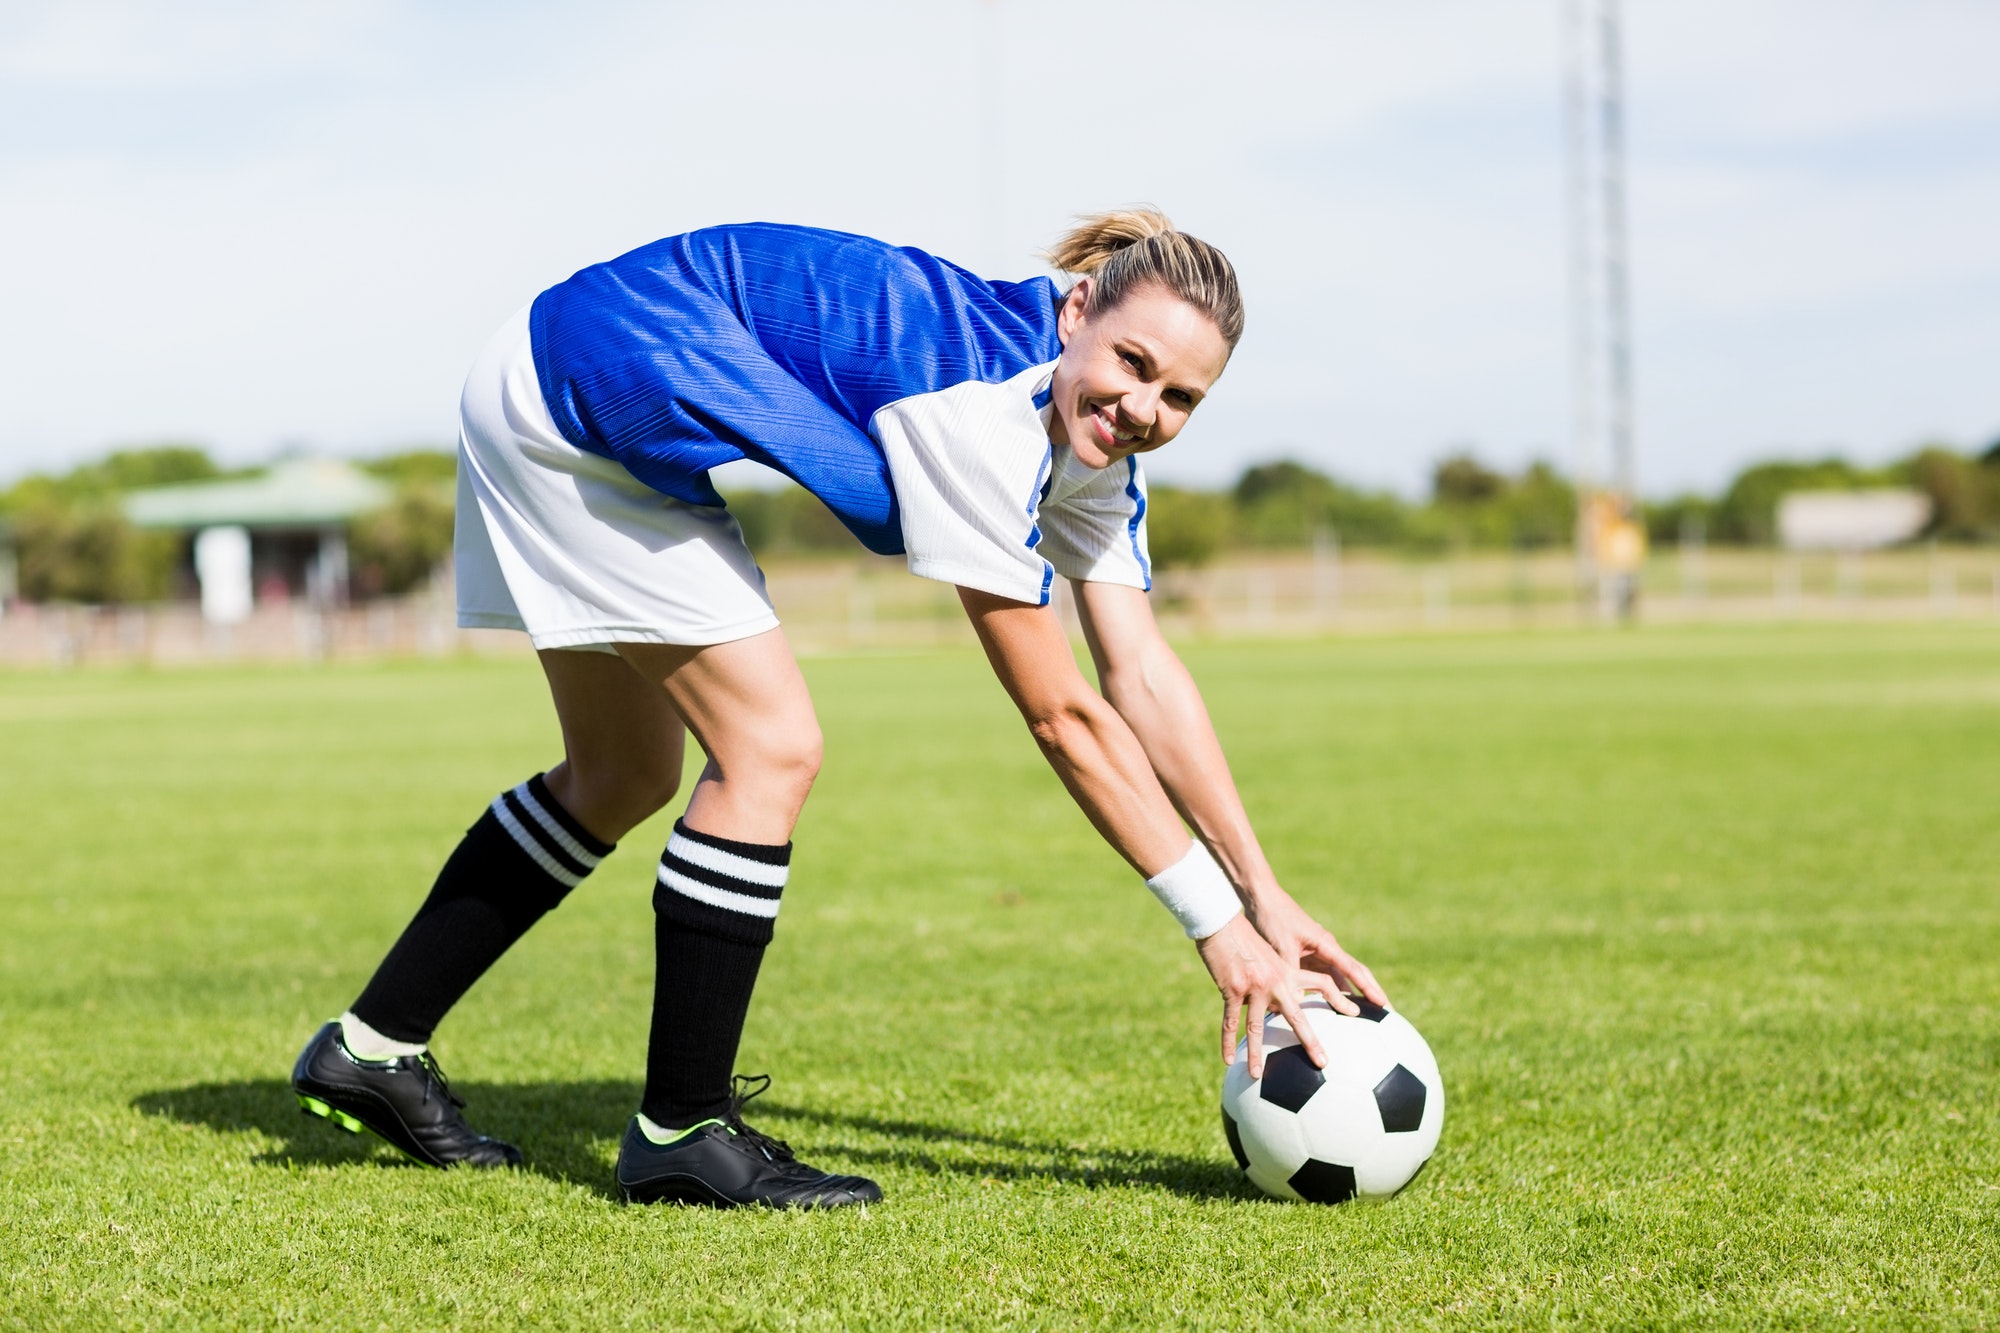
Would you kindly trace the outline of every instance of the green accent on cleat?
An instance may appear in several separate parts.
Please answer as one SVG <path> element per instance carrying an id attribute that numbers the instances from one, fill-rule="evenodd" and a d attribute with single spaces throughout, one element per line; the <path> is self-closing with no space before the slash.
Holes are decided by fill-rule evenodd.
<path id="1" fill-rule="evenodd" d="M 657 1146 L 667 1146 L 680 1141 L 711 1125 L 719 1125 L 733 1134 L 735 1130 L 722 1118 L 708 1118 L 679 1131 L 665 1129 L 641 1115 L 634 1117 L 638 1128 L 648 1141 Z"/>
<path id="2" fill-rule="evenodd" d="M 317 1098 L 304 1094 L 298 1094 L 298 1099 L 302 1112 L 328 1120 L 333 1124 L 351 1133 L 360 1133 L 366 1128 L 361 1121 Z"/>

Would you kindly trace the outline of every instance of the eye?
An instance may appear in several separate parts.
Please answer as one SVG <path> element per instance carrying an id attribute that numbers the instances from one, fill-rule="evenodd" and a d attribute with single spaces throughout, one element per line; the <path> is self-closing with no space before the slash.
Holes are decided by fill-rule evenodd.
<path id="1" fill-rule="evenodd" d="M 1193 410 L 1195 400 L 1187 391 L 1175 389 L 1168 392 L 1165 396 L 1184 410 L 1189 411 Z"/>
<path id="2" fill-rule="evenodd" d="M 1144 371 L 1144 360 L 1136 353 L 1129 350 L 1121 350 L 1120 357 L 1135 373 L 1143 375 Z"/>

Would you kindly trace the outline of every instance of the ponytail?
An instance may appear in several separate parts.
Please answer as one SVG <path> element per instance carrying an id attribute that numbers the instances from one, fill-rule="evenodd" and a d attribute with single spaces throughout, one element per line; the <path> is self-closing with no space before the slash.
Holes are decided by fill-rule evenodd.
<path id="1" fill-rule="evenodd" d="M 1216 247 L 1178 230 L 1164 214 L 1152 207 L 1136 207 L 1084 217 L 1044 255 L 1055 268 L 1094 279 L 1088 309 L 1093 312 L 1112 308 L 1139 287 L 1156 283 L 1210 318 L 1233 351 L 1244 327 L 1243 305 L 1233 266 Z"/>

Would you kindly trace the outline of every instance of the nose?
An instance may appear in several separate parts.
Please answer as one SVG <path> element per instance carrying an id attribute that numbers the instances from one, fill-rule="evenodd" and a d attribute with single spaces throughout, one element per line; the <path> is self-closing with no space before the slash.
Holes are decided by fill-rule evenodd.
<path id="1" fill-rule="evenodd" d="M 1161 391 L 1154 385 L 1146 385 L 1128 392 L 1120 402 L 1120 411 L 1131 425 L 1143 431 L 1150 431 L 1157 418 Z"/>

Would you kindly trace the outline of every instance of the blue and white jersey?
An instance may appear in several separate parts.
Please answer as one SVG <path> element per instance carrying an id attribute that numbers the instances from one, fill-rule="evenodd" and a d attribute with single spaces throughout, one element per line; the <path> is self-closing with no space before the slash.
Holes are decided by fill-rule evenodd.
<path id="1" fill-rule="evenodd" d="M 907 554 L 912 572 L 1027 602 L 1046 602 L 1053 575 L 1150 588 L 1145 531 L 1145 482 L 1135 459 L 1093 472 L 1048 441 L 1049 384 L 1060 349 L 1056 327 L 1062 292 L 1049 278 L 992 283 L 920 250 L 818 229 L 745 223 L 668 238 L 580 272 L 536 298 L 529 321 L 537 377 L 556 427 L 575 447 L 615 460 L 653 490 L 694 505 L 722 504 L 706 473 L 721 463 L 745 457 L 785 473 L 817 496 L 873 551 Z"/>

